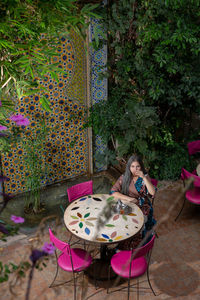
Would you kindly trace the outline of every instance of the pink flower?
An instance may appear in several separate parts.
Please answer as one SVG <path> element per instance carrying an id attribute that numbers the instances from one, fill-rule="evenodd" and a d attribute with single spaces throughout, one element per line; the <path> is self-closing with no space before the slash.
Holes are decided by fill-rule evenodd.
<path id="1" fill-rule="evenodd" d="M 20 115 L 12 115 L 10 118 L 10 120 L 16 122 L 20 120 L 23 120 L 24 118 L 24 116 Z"/>
<path id="2" fill-rule="evenodd" d="M 24 118 L 24 116 L 19 114 L 20 115 L 12 115 L 10 118 L 10 120 L 16 122 L 20 120 L 23 120 Z"/>
<path id="3" fill-rule="evenodd" d="M 21 125 L 25 126 L 29 125 L 30 122 L 29 122 L 28 118 L 24 117 L 25 116 L 18 114 L 20 115 L 12 115 L 10 118 L 10 120 L 16 122 L 17 127 L 18 126 L 22 126 Z"/>
<path id="4" fill-rule="evenodd" d="M 0 125 L 0 131 L 7 130 L 7 127 L 2 125 Z"/>
<path id="5" fill-rule="evenodd" d="M 24 125 L 25 126 L 29 125 L 30 121 L 29 122 L 28 118 L 24 118 L 23 120 L 16 121 L 16 125 L 19 126 Z"/>
<path id="6" fill-rule="evenodd" d="M 24 223 L 25 220 L 23 220 L 25 219 L 19 216 L 11 215 L 11 218 L 10 218 L 13 222 L 17 224 L 18 223 Z"/>
<path id="7" fill-rule="evenodd" d="M 42 250 L 48 254 L 53 254 L 55 250 L 55 248 L 53 244 L 51 243 L 49 243 L 45 242 L 42 248 Z"/>

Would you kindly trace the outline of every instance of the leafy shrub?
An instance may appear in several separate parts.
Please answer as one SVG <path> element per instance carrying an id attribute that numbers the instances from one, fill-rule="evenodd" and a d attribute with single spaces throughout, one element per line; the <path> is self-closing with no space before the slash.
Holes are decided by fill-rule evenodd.
<path id="1" fill-rule="evenodd" d="M 197 37 L 200 33 L 199 20 L 199 0 L 173 0 L 159 1 L 129 0 L 127 1 L 109 1 L 102 14 L 108 34 L 108 64 L 107 68 L 108 86 L 108 100 L 95 105 L 91 110 L 88 125 L 92 127 L 95 133 L 102 136 L 108 147 L 98 158 L 113 164 L 117 156 L 125 159 L 134 152 L 141 155 L 153 173 L 167 179 L 177 179 L 180 173 L 180 168 L 187 159 L 187 154 L 181 145 L 186 145 L 191 138 L 190 136 L 193 131 L 192 122 L 192 114 L 200 114 L 200 93 L 199 79 L 200 75 L 199 60 L 200 49 Z"/>

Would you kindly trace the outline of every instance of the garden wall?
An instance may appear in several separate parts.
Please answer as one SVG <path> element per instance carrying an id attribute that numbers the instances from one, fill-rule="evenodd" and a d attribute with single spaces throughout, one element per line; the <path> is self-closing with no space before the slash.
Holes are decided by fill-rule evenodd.
<path id="1" fill-rule="evenodd" d="M 45 143 L 45 163 L 48 167 L 48 173 L 40 179 L 44 185 L 49 184 L 86 173 L 88 172 L 88 136 L 87 129 L 83 129 L 82 125 L 86 114 L 87 97 L 86 92 L 87 77 L 86 70 L 86 55 L 83 42 L 74 32 L 68 37 L 64 36 L 58 41 L 57 54 L 54 58 L 54 62 L 59 62 L 59 67 L 64 71 L 59 78 L 58 82 L 49 75 L 47 75 L 42 83 L 46 88 L 45 97 L 49 99 L 51 104 L 52 112 L 45 112 L 41 107 L 39 103 L 41 94 L 22 98 L 16 107 L 16 112 L 29 118 L 31 124 L 24 130 L 27 136 L 31 137 L 41 133 L 41 120 L 45 120 L 45 126 L 50 130 L 43 143 Z M 26 191 L 26 179 L 29 175 L 24 162 L 25 151 L 21 143 L 16 143 L 12 148 L 8 155 L 2 155 L 3 174 L 8 177 L 8 181 L 4 181 L 5 187 L 5 192 L 14 194 Z"/>

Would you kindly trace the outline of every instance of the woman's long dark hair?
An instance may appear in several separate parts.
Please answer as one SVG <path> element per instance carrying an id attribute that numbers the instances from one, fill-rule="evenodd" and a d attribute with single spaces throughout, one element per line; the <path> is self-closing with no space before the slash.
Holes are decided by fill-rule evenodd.
<path id="1" fill-rule="evenodd" d="M 145 175 L 146 171 L 142 160 L 139 156 L 135 155 L 132 155 L 129 159 L 127 163 L 125 172 L 123 177 L 122 188 L 122 194 L 127 195 L 128 195 L 129 191 L 129 186 L 131 182 L 132 178 L 132 174 L 130 170 L 130 169 L 132 162 L 138 162 L 140 165 L 141 169 Z"/>

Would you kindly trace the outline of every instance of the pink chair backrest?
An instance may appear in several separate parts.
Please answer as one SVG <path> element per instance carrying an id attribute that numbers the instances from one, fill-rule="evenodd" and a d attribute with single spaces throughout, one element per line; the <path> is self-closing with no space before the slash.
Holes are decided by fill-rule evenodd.
<path id="1" fill-rule="evenodd" d="M 149 242 L 147 243 L 143 246 L 139 248 L 133 249 L 133 253 L 136 252 L 136 255 L 135 253 L 133 258 L 135 258 L 133 259 L 143 256 L 145 256 L 153 247 L 155 239 L 155 234 L 154 234 Z"/>
<path id="2" fill-rule="evenodd" d="M 92 195 L 93 193 L 93 182 L 91 179 L 90 181 L 82 182 L 84 183 L 77 184 L 67 189 L 68 198 L 69 202 L 71 202 L 76 199 L 80 198 L 82 196 L 88 195 Z"/>
<path id="3" fill-rule="evenodd" d="M 158 181 L 157 179 L 151 178 L 151 183 L 156 187 L 157 187 Z"/>
<path id="4" fill-rule="evenodd" d="M 49 227 L 50 240 L 54 245 L 56 248 L 63 252 L 63 251 L 67 251 L 68 255 L 70 253 L 69 248 L 70 248 L 69 244 L 64 242 L 60 240 L 57 237 L 56 238 Z"/>
<path id="5" fill-rule="evenodd" d="M 196 140 L 198 141 L 194 141 L 190 142 L 187 144 L 188 150 L 189 155 L 192 155 L 198 152 L 200 152 L 200 140 Z"/>
<path id="6" fill-rule="evenodd" d="M 194 186 L 199 187 L 200 187 L 200 177 L 191 173 L 186 170 L 187 169 L 182 168 L 181 175 L 181 179 L 184 180 L 189 179 L 187 178 L 193 177 L 194 179 Z"/>

